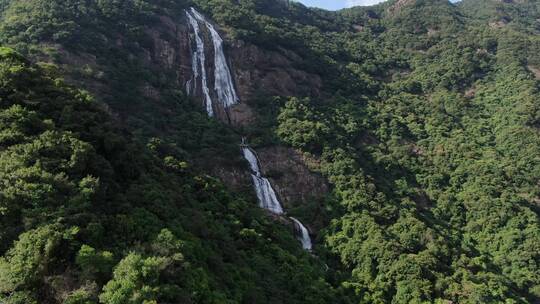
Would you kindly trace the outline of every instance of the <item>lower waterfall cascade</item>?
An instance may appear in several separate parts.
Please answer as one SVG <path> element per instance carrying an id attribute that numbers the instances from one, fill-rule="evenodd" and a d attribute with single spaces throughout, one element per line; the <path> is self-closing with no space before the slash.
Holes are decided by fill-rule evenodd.
<path id="1" fill-rule="evenodd" d="M 299 240 L 301 241 L 303 249 L 310 251 L 312 250 L 312 242 L 309 233 L 308 229 L 297 219 L 293 217 L 290 217 L 291 221 L 292 219 L 295 225 L 295 228 L 299 234 Z"/>
<path id="2" fill-rule="evenodd" d="M 259 166 L 259 162 L 257 156 L 254 151 L 245 144 L 242 148 L 243 154 L 245 159 L 249 162 L 252 173 L 251 174 L 256 193 L 259 201 L 260 207 L 268 210 L 275 214 L 283 214 L 283 209 L 272 186 L 267 178 L 263 177 Z"/>
<path id="3" fill-rule="evenodd" d="M 271 212 L 278 215 L 283 215 L 284 213 L 282 206 L 268 178 L 263 177 L 259 164 L 259 160 L 255 151 L 247 145 L 244 138 L 241 146 L 244 157 L 248 162 L 251 170 L 251 174 L 258 199 L 260 207 L 270 211 Z M 298 239 L 301 243 L 304 250 L 312 251 L 312 241 L 307 228 L 297 219 L 293 217 L 289 217 L 293 222 Z"/>

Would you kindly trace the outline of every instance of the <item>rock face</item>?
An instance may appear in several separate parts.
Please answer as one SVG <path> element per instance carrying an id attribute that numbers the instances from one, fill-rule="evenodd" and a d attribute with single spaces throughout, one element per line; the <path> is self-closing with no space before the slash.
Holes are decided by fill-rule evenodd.
<path id="1" fill-rule="evenodd" d="M 188 45 L 185 45 L 187 32 L 185 25 L 176 23 L 168 17 L 161 16 L 159 25 L 145 30 L 146 34 L 152 39 L 152 48 L 149 53 L 148 59 L 168 69 L 172 69 L 176 67 L 176 63 L 179 62 L 181 67 L 180 72 L 186 72 L 185 69 L 190 66 L 181 59 L 187 58 L 186 54 L 189 50 Z"/>
<path id="2" fill-rule="evenodd" d="M 240 100 L 240 104 L 231 107 L 229 113 L 229 121 L 232 125 L 245 127 L 250 125 L 257 120 L 255 113 L 251 107 L 252 102 L 257 95 L 261 94 L 273 96 L 317 96 L 320 94 L 322 83 L 320 76 L 308 73 L 294 67 L 303 60 L 300 57 L 292 52 L 283 50 L 284 52 L 268 51 L 251 44 L 240 41 L 233 42 L 228 50 L 228 55 L 236 87 Z"/>
<path id="3" fill-rule="evenodd" d="M 314 74 L 310 74 L 295 68 L 295 65 L 301 63 L 302 58 L 293 52 L 286 50 L 280 52 L 265 50 L 253 45 L 239 41 L 232 44 L 230 52 L 230 57 L 234 67 L 237 89 L 242 100 L 249 101 L 259 90 L 266 94 L 280 96 L 317 96 L 320 94 L 322 83 L 320 76 Z"/>
<path id="4" fill-rule="evenodd" d="M 223 166 L 217 165 L 212 168 L 209 173 L 213 176 L 218 178 L 230 189 L 240 192 L 249 192 L 253 191 L 253 187 L 251 177 L 249 171 L 239 166 Z"/>
<path id="5" fill-rule="evenodd" d="M 268 178 L 282 203 L 285 210 L 310 202 L 321 202 L 329 192 L 330 188 L 325 178 L 309 169 L 306 163 L 305 157 L 300 153 L 291 148 L 279 146 L 271 147 L 257 148 L 262 174 Z M 252 183 L 249 171 L 235 166 L 222 167 L 218 165 L 213 167 L 211 174 L 217 177 L 225 183 L 228 187 L 237 191 L 246 192 L 253 191 Z"/>
<path id="6" fill-rule="evenodd" d="M 529 65 L 528 68 L 531 72 L 535 75 L 536 79 L 540 80 L 540 68 L 539 68 Z"/>
<path id="7" fill-rule="evenodd" d="M 269 147 L 265 148 L 257 148 L 259 157 L 264 175 L 269 177 L 274 186 L 286 209 L 296 205 L 311 201 L 322 201 L 329 191 L 329 187 L 325 179 L 321 176 L 315 173 L 311 172 L 307 166 L 303 155 L 293 149 L 284 147 Z"/>
<path id="8" fill-rule="evenodd" d="M 147 55 L 143 58 L 143 63 L 149 67 L 156 69 L 162 69 L 175 74 L 175 85 L 182 87 L 191 76 L 191 50 L 189 41 L 189 29 L 185 20 L 183 17 L 178 20 L 174 20 L 167 16 L 161 16 L 158 23 L 148 28 L 144 31 L 151 40 L 151 44 L 149 49 L 143 48 L 143 52 Z"/>
<path id="9" fill-rule="evenodd" d="M 144 68 L 157 74 L 167 75 L 167 81 L 171 82 L 171 86 L 183 86 L 184 79 L 189 77 L 191 69 L 189 43 L 187 26 L 182 20 L 176 21 L 167 16 L 160 16 L 159 21 L 144 29 L 148 43 L 144 46 L 132 44 L 127 37 L 118 36 L 112 41 L 108 41 L 112 49 L 117 48 L 118 50 L 131 49 L 130 60 L 139 64 Z M 59 59 L 45 58 L 36 58 L 40 61 L 53 61 L 61 67 L 66 66 L 65 72 L 68 77 L 67 81 L 83 87 L 96 96 L 105 97 L 109 95 L 110 85 L 102 80 L 105 78 L 104 72 L 110 63 L 102 61 L 94 55 L 80 52 L 69 52 L 60 45 L 53 45 L 48 47 L 56 50 Z M 160 90 L 148 82 L 140 84 L 139 90 L 142 96 L 153 101 L 159 100 L 161 96 Z M 77 71 L 74 67 L 86 67 L 91 73 Z"/>
<path id="10" fill-rule="evenodd" d="M 257 119 L 256 115 L 254 111 L 248 104 L 244 103 L 240 103 L 235 105 L 229 109 L 229 120 L 232 125 L 237 126 L 246 127 L 255 123 Z"/>
<path id="11" fill-rule="evenodd" d="M 302 57 L 288 50 L 270 51 L 242 41 L 228 41 L 225 45 L 224 52 L 231 70 L 234 84 L 241 104 L 230 106 L 229 110 L 216 109 L 218 119 L 236 126 L 247 126 L 253 123 L 257 119 L 250 106 L 251 102 L 257 94 L 281 96 L 319 96 L 322 85 L 320 76 L 303 71 L 295 67 L 302 63 Z M 154 42 L 154 49 L 151 57 L 163 66 L 170 68 L 174 66 L 178 67 L 178 84 L 185 84 L 192 79 L 192 55 L 190 30 L 187 24 L 176 24 L 168 18 L 162 17 L 160 28 L 166 31 L 159 33 L 155 30 L 147 30 Z M 202 33 L 206 48 L 206 66 L 209 84 L 214 83 L 214 51 L 209 47 L 213 45 L 209 38 L 209 33 Z M 197 100 L 204 100 L 200 89 L 193 94 Z M 165 41 L 162 36 L 174 38 L 172 41 Z M 227 40 L 226 33 L 220 32 L 220 36 Z M 179 46 L 176 51 L 169 46 Z M 213 96 L 215 92 L 211 92 Z"/>
<path id="12" fill-rule="evenodd" d="M 489 26 L 492 28 L 497 29 L 506 27 L 512 20 L 509 16 L 502 16 L 499 20 L 493 21 L 489 23 Z"/>
<path id="13" fill-rule="evenodd" d="M 273 96 L 316 96 L 320 95 L 322 84 L 320 76 L 302 71 L 294 67 L 301 62 L 302 58 L 290 51 L 283 50 L 280 52 L 265 50 L 254 45 L 240 41 L 233 42 L 228 51 L 236 87 L 240 100 L 240 104 L 232 107 L 230 113 L 230 122 L 236 126 L 248 126 L 257 120 L 254 112 L 250 106 L 257 94 L 261 94 Z"/>
<path id="14" fill-rule="evenodd" d="M 228 40 L 225 32 L 219 31 L 225 42 L 225 53 L 229 63 L 241 104 L 232 107 L 228 118 L 222 120 L 237 126 L 246 126 L 252 124 L 256 119 L 254 112 L 250 106 L 254 97 L 260 93 L 267 95 L 286 96 L 316 96 L 320 95 L 322 84 L 320 76 L 303 71 L 297 67 L 302 64 L 303 58 L 291 51 L 283 49 L 276 51 L 267 50 L 246 42 Z M 158 74 L 165 74 L 168 82 L 177 87 L 184 88 L 186 83 L 192 78 L 192 54 L 190 40 L 190 30 L 185 16 L 180 16 L 176 19 L 166 16 L 160 16 L 158 21 L 143 29 L 149 43 L 142 45 L 133 45 L 127 37 L 118 36 L 108 43 L 113 47 L 132 50 L 131 58 L 145 68 Z M 58 45 L 49 47 L 57 49 L 61 62 L 55 62 L 70 67 L 89 67 L 95 75 L 86 75 L 86 71 L 72 78 L 96 95 L 102 95 L 108 84 L 102 81 L 103 76 L 96 75 L 102 71 L 106 71 L 107 62 L 102 62 L 92 54 L 78 53 L 70 53 Z M 159 88 L 155 88 L 149 83 L 143 83 L 139 89 L 143 97 L 158 101 L 161 95 Z M 207 65 L 209 77 L 208 82 L 213 84 L 213 50 L 208 47 L 207 54 L 208 61 Z M 48 58 L 40 58 L 41 61 L 55 60 Z M 205 41 L 208 46 L 212 45 L 211 41 Z M 195 96 L 202 106 L 203 101 Z"/>

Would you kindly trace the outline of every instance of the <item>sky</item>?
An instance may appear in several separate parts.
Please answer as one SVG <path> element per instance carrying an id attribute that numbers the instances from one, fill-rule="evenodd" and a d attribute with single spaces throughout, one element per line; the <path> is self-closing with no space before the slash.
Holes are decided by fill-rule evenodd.
<path id="1" fill-rule="evenodd" d="M 307 6 L 311 6 L 318 7 L 331 10 L 335 10 L 343 8 L 361 5 L 365 6 L 366 5 L 373 5 L 385 1 L 383 0 L 298 0 L 303 3 Z"/>

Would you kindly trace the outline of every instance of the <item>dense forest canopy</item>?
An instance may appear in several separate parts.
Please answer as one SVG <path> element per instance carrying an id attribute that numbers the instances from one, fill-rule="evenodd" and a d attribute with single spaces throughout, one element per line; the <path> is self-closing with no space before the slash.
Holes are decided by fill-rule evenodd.
<path id="1" fill-rule="evenodd" d="M 261 0 L 0 0 L 0 151 L 0 302 L 8 304 L 37 303 L 93 304 L 156 303 L 538 303 L 540 299 L 540 4 L 537 0 L 465 0 L 455 5 L 445 0 L 392 0 L 373 7 L 359 7 L 333 12 L 309 8 L 295 2 Z M 174 70 L 145 64 L 143 58 L 152 46 L 149 29 L 166 19 L 185 23 L 184 10 L 192 5 L 215 21 L 226 38 L 226 47 L 240 41 L 270 52 L 300 57 L 293 68 L 321 77 L 321 94 L 290 96 L 255 95 L 250 103 L 258 119 L 250 128 L 233 126 L 208 118 L 195 99 L 187 96 Z M 325 199 L 298 207 L 290 212 L 316 228 L 315 250 L 310 254 L 301 249 L 290 227 L 256 207 L 253 189 L 228 189 L 209 169 L 216 164 L 245 170 L 237 145 L 245 135 L 258 147 L 286 146 L 311 159 L 310 169 L 325 178 L 332 188 Z M 154 87 L 159 97 L 153 100 L 139 93 L 142 86 Z"/>

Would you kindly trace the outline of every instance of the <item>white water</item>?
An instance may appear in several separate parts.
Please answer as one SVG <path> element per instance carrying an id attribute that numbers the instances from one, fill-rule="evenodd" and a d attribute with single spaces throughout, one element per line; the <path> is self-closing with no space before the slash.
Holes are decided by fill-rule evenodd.
<path id="1" fill-rule="evenodd" d="M 212 99 L 210 95 L 210 91 L 207 84 L 206 62 L 205 53 L 205 49 L 204 40 L 201 38 L 199 25 L 195 17 L 188 11 L 185 12 L 187 16 L 194 33 L 196 45 L 196 49 L 194 51 L 192 55 L 192 63 L 193 79 L 187 82 L 187 89 L 188 93 L 196 91 L 196 87 L 197 79 L 200 75 L 202 85 L 202 89 L 205 101 L 205 104 L 207 112 L 210 117 L 214 116 Z"/>
<path id="2" fill-rule="evenodd" d="M 280 215 L 284 213 L 283 209 L 272 186 L 267 178 L 263 177 L 260 168 L 258 158 L 254 151 L 245 144 L 243 139 L 242 148 L 244 157 L 249 163 L 252 174 L 251 174 L 257 196 L 259 201 L 260 207 L 268 210 L 276 214 Z M 291 217 L 291 220 L 293 220 L 297 236 L 302 245 L 305 250 L 312 250 L 312 242 L 308 230 L 300 221 L 295 218 Z"/>
<path id="3" fill-rule="evenodd" d="M 297 231 L 299 236 L 298 237 L 301 243 L 302 243 L 302 247 L 306 250 L 311 250 L 312 248 L 312 242 L 308 230 L 300 221 L 293 217 L 289 218 L 292 219 L 295 224 L 295 228 Z"/>
<path id="4" fill-rule="evenodd" d="M 201 77 L 202 88 L 207 112 L 210 117 L 214 116 L 213 104 L 208 85 L 206 66 L 205 49 L 205 45 L 199 23 L 204 24 L 210 33 L 214 49 L 214 88 L 218 101 L 225 109 L 235 104 L 239 101 L 234 85 L 231 73 L 225 55 L 223 45 L 223 40 L 213 25 L 201 14 L 194 8 L 185 11 L 195 36 L 196 48 L 193 52 L 192 57 L 192 69 L 193 77 L 186 84 L 187 93 L 191 95 L 196 92 L 198 78 Z"/>
<path id="5" fill-rule="evenodd" d="M 191 12 L 197 19 L 205 24 L 209 31 L 210 31 L 214 47 L 215 82 L 214 87 L 218 97 L 218 99 L 223 105 L 226 108 L 238 103 L 238 98 L 234 86 L 230 70 L 228 66 L 223 47 L 223 40 L 212 24 L 201 14 L 193 8 L 191 8 Z"/>
<path id="6" fill-rule="evenodd" d="M 204 41 L 201 36 L 201 31 L 199 26 L 199 22 L 203 23 L 209 31 L 211 35 L 214 48 L 214 77 L 215 81 L 214 86 L 218 100 L 222 104 L 225 109 L 239 102 L 238 98 L 224 52 L 223 47 L 223 41 L 219 34 L 214 27 L 206 18 L 193 8 L 186 12 L 187 16 L 195 37 L 196 48 L 193 52 L 192 57 L 192 67 L 193 77 L 186 84 L 186 92 L 191 95 L 196 93 L 198 77 L 200 78 L 207 112 L 210 117 L 214 116 L 213 103 L 208 86 L 207 79 L 205 51 L 205 46 Z M 282 206 L 269 180 L 262 175 L 257 156 L 243 141 L 242 150 L 245 158 L 249 163 L 252 173 L 252 178 L 257 196 L 259 201 L 260 207 L 268 210 L 275 214 L 280 215 L 284 213 Z M 293 221 L 298 234 L 298 238 L 305 250 L 312 250 L 312 244 L 308 229 L 298 220 L 291 217 Z"/>
<path id="7" fill-rule="evenodd" d="M 262 176 L 257 157 L 255 153 L 248 147 L 244 146 L 242 149 L 245 159 L 249 162 L 252 173 L 251 175 L 259 202 L 260 207 L 268 210 L 276 214 L 283 214 L 283 210 L 281 205 L 274 190 L 271 185 L 268 179 Z"/>

